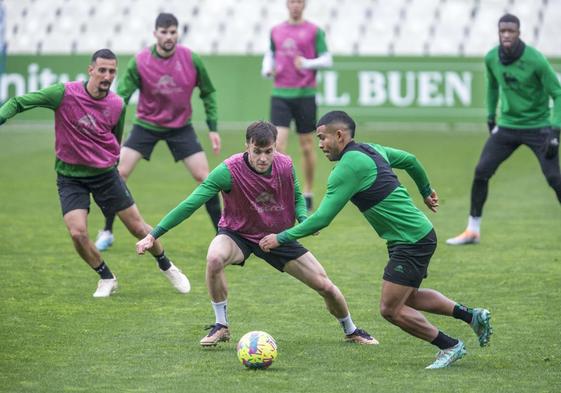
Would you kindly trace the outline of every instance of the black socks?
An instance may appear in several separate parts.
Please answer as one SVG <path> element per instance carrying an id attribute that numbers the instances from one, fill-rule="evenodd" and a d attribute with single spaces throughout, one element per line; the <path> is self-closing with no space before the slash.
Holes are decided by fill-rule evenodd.
<path id="1" fill-rule="evenodd" d="M 437 337 L 430 343 L 436 346 L 441 350 L 450 348 L 458 344 L 459 340 L 450 337 L 440 331 L 439 330 Z"/>
<path id="2" fill-rule="evenodd" d="M 114 278 L 114 277 L 108 266 L 106 265 L 104 261 L 102 261 L 101 266 L 100 264 L 97 268 L 93 268 L 100 276 L 101 279 L 110 279 Z"/>
<path id="3" fill-rule="evenodd" d="M 154 257 L 156 260 L 159 266 L 160 270 L 165 271 L 166 271 L 171 267 L 171 263 L 169 259 L 167 257 L 163 251 L 162 254 Z"/>
<path id="4" fill-rule="evenodd" d="M 453 311 L 453 317 L 457 319 L 460 319 L 464 321 L 468 324 L 472 322 L 473 314 L 473 309 L 460 304 L 456 304 Z"/>

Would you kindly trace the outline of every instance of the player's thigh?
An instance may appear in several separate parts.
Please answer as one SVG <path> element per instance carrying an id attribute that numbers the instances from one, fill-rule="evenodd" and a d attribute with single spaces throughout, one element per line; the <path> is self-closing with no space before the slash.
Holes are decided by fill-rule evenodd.
<path id="1" fill-rule="evenodd" d="M 75 209 L 68 212 L 63 216 L 64 222 L 71 236 L 74 236 L 78 234 L 87 234 L 87 222 L 88 210 L 84 209 Z"/>
<path id="2" fill-rule="evenodd" d="M 282 153 L 286 153 L 287 149 L 289 133 L 290 133 L 290 129 L 287 127 L 276 126 L 276 130 L 277 128 L 277 133 L 276 146 L 277 150 Z"/>
<path id="3" fill-rule="evenodd" d="M 134 204 L 129 207 L 125 209 L 118 211 L 117 214 L 120 219 L 129 231 L 132 234 L 136 237 L 139 238 L 146 236 L 152 228 L 146 223 L 140 213 L 138 208 L 136 204 Z"/>
<path id="4" fill-rule="evenodd" d="M 238 244 L 229 236 L 225 234 L 218 234 L 210 243 L 207 254 L 207 264 L 211 264 L 217 267 L 224 267 L 231 264 L 239 264 L 245 261 L 246 257 Z"/>
<path id="5" fill-rule="evenodd" d="M 525 139 L 525 143 L 532 151 L 538 160 L 543 174 L 547 178 L 554 176 L 559 175 L 560 171 L 559 159 L 559 155 L 557 154 L 550 158 L 546 158 L 546 144 L 549 137 L 549 129 L 545 128 L 541 130 L 537 130 L 533 133 L 528 133 Z"/>
<path id="6" fill-rule="evenodd" d="M 191 155 L 183 159 L 183 162 L 188 171 L 189 171 L 195 180 L 200 183 L 208 176 L 209 172 L 209 166 L 206 154 L 202 151 Z"/>
<path id="7" fill-rule="evenodd" d="M 384 280 L 383 279 L 381 292 L 380 307 L 382 312 L 390 310 L 397 310 L 403 306 L 409 298 L 417 289 L 417 288 L 412 287 L 399 284 Z"/>
<path id="8" fill-rule="evenodd" d="M 331 283 L 324 268 L 309 250 L 308 252 L 296 259 L 288 262 L 284 267 L 284 271 L 310 287 L 317 290 L 325 289 L 326 285 Z"/>
<path id="9" fill-rule="evenodd" d="M 496 132 L 492 133 L 486 142 L 480 156 L 479 161 L 476 167 L 476 174 L 483 176 L 490 176 L 494 173 L 501 163 L 505 161 L 520 145 L 520 142 L 512 132 L 499 127 Z"/>
<path id="10" fill-rule="evenodd" d="M 559 176 L 561 172 L 560 167 L 559 159 L 559 155 L 557 154 L 549 159 L 545 157 L 545 154 L 539 154 L 541 155 L 536 154 L 540 164 L 542 172 L 548 181 L 552 178 Z"/>
<path id="11" fill-rule="evenodd" d="M 138 163 L 143 157 L 141 153 L 129 147 L 123 146 L 120 153 L 120 158 L 118 166 L 118 171 L 121 176 L 126 180 L 130 174 L 131 174 Z"/>

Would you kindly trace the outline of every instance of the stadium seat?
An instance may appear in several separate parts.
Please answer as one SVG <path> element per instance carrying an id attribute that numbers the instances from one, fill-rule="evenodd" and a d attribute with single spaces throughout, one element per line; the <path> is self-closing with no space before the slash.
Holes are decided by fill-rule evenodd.
<path id="1" fill-rule="evenodd" d="M 94 3 L 77 0 L 16 0 L 5 2 L 6 14 L 6 39 L 9 53 L 33 54 L 38 53 L 88 53 L 105 45 L 120 53 L 132 53 L 153 42 L 152 32 L 155 15 L 160 12 L 173 12 L 180 21 L 181 40 L 201 54 L 262 54 L 268 46 L 268 33 L 271 27 L 287 18 L 286 3 L 280 0 L 164 0 L 98 0 Z M 535 45 L 547 55 L 560 56 L 561 12 L 561 0 L 397 0 L 393 1 L 373 0 L 314 0 L 308 2 L 305 17 L 325 29 L 330 50 L 336 55 L 483 55 L 497 42 L 496 25 L 498 19 L 506 10 L 518 15 L 522 21 L 521 31 L 526 42 Z"/>

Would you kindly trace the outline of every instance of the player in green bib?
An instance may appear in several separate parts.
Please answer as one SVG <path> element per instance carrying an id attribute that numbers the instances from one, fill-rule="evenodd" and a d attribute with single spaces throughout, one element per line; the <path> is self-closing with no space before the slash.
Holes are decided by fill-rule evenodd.
<path id="1" fill-rule="evenodd" d="M 431 343 L 440 349 L 434 362 L 426 368 L 432 369 L 446 367 L 466 354 L 464 343 L 443 333 L 428 321 L 420 311 L 449 316 L 465 321 L 472 327 L 478 337 L 481 346 L 487 346 L 491 333 L 490 312 L 482 308 L 469 308 L 453 301 L 433 289 L 419 288 L 422 281 L 427 275 L 428 266 L 437 244 L 436 235 L 431 222 L 413 203 L 406 189 L 401 184 L 391 168 L 403 169 L 413 178 L 427 206 L 435 213 L 438 206 L 438 196 L 431 186 L 424 168 L 414 155 L 407 152 L 375 144 L 358 143 L 354 141 L 355 123 L 344 111 L 332 111 L 323 116 L 318 123 L 316 134 L 319 139 L 319 146 L 329 160 L 338 162 L 328 178 L 327 191 L 317 211 L 305 221 L 281 233 L 268 235 L 259 242 L 264 252 L 288 242 L 316 233 L 327 226 L 349 201 L 356 205 L 379 236 L 387 241 L 389 261 L 384 271 L 380 307 L 381 316 L 408 333 Z"/>

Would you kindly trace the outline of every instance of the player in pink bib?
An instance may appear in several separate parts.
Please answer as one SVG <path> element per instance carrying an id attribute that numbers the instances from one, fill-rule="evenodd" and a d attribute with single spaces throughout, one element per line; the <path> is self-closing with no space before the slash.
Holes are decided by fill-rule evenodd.
<path id="1" fill-rule="evenodd" d="M 315 130 L 317 109 L 316 100 L 316 74 L 318 69 L 326 68 L 332 66 L 332 57 L 328 50 L 324 31 L 313 23 L 303 19 L 303 13 L 305 6 L 305 0 L 286 0 L 290 19 L 273 27 L 270 36 L 270 48 L 264 55 L 261 72 L 264 77 L 275 79 L 271 100 L 271 121 L 278 129 L 278 139 L 277 144 L 279 151 L 286 153 L 290 123 L 294 120 L 302 154 L 302 160 L 304 176 L 303 192 L 308 210 L 312 210 L 312 197 L 316 158 L 313 134 Z"/>
<path id="2" fill-rule="evenodd" d="M 119 153 L 125 114 L 125 107 L 121 98 L 109 90 L 117 71 L 117 58 L 109 49 L 101 49 L 93 54 L 88 70 L 89 78 L 86 82 L 79 81 L 55 84 L 41 90 L 10 99 L 0 109 L 0 125 L 18 113 L 38 107 L 53 109 L 55 116 L 55 142 L 57 183 L 63 218 L 78 254 L 101 277 L 93 297 L 107 297 L 117 290 L 117 280 L 88 236 L 87 220 L 91 195 L 104 214 L 118 215 L 132 235 L 138 238 L 144 237 L 152 228 L 144 221 L 128 189 L 116 169 Z M 156 260 L 160 269 L 180 293 L 190 292 L 189 280 L 166 256 L 161 243 L 157 242 L 149 250 Z"/>
<path id="3" fill-rule="evenodd" d="M 207 157 L 199 141 L 191 122 L 192 112 L 191 98 L 194 91 L 197 87 L 205 109 L 210 140 L 214 154 L 219 154 L 221 146 L 220 136 L 217 131 L 217 110 L 215 89 L 200 57 L 185 46 L 178 44 L 178 20 L 174 15 L 167 13 L 160 13 L 156 19 L 154 35 L 157 43 L 142 50 L 130 60 L 123 78 L 119 82 L 117 92 L 127 104 L 135 91 L 139 90 L 139 100 L 132 130 L 122 147 L 118 171 L 126 182 L 141 159 L 149 160 L 156 144 L 160 141 L 165 141 L 175 161 L 181 161 L 196 181 L 200 183 L 208 176 L 209 170 Z M 107 215 L 105 226 L 99 233 L 95 244 L 98 250 L 104 251 L 112 245 L 114 240 L 113 229 L 114 215 Z M 221 213 L 220 201 L 218 197 L 206 201 L 205 206 L 216 230 Z"/>
<path id="4" fill-rule="evenodd" d="M 286 272 L 316 291 L 323 297 L 329 311 L 340 323 L 348 341 L 363 344 L 378 344 L 376 340 L 365 331 L 356 327 L 351 318 L 345 298 L 338 288 L 331 282 L 322 266 L 312 254 L 298 242 L 289 242 L 269 253 L 262 252 L 258 244 L 259 240 L 273 229 L 283 230 L 292 226 L 296 220 L 300 223 L 306 219 L 306 208 L 290 157 L 276 152 L 276 127 L 269 122 L 255 122 L 249 126 L 246 132 L 246 151 L 229 158 L 211 172 L 206 180 L 194 190 L 192 194 L 164 217 L 158 225 L 142 240 L 137 243 L 137 252 L 141 254 L 152 246 L 158 238 L 186 219 L 209 199 L 220 192 L 224 200 L 224 210 L 219 225 L 219 232 L 209 246 L 207 257 L 206 282 L 215 316 L 215 324 L 210 327 L 210 333 L 199 341 L 202 347 L 215 346 L 220 342 L 231 340 L 227 315 L 227 297 L 228 293 L 224 268 L 229 265 L 243 266 L 248 257 L 253 254 L 262 259 L 279 271 Z"/>

